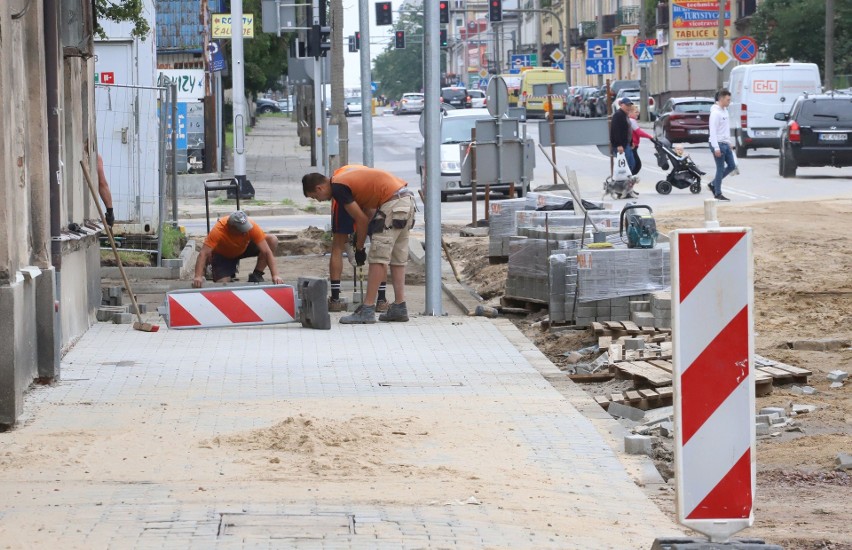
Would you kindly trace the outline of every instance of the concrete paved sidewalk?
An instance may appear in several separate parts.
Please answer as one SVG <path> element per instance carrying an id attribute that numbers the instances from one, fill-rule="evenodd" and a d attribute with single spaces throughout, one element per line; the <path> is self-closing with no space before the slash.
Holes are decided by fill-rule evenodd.
<path id="1" fill-rule="evenodd" d="M 655 507 L 629 473 L 647 465 L 615 454 L 620 426 L 553 366 L 509 321 L 464 317 L 416 317 L 409 323 L 348 327 L 334 322 L 331 331 L 314 331 L 295 326 L 141 333 L 122 325 L 95 324 L 63 359 L 63 380 L 55 386 L 35 388 L 27 399 L 26 418 L 16 430 L 0 435 L 0 492 L 6 496 L 0 515 L 0 545 L 6 547 L 125 548 L 295 547 L 302 548 L 648 548 L 656 536 L 678 534 L 681 529 Z"/>

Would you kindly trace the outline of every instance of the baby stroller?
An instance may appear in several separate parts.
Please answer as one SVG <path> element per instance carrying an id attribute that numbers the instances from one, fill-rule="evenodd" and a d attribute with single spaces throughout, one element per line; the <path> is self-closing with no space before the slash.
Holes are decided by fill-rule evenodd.
<path id="1" fill-rule="evenodd" d="M 687 155 L 679 155 L 673 149 L 671 144 L 666 138 L 652 140 L 655 146 L 655 155 L 659 167 L 663 170 L 671 169 L 665 180 L 660 180 L 656 185 L 656 192 L 666 195 L 670 193 L 673 187 L 680 189 L 688 188 L 694 194 L 701 193 L 701 176 L 705 175 Z"/>

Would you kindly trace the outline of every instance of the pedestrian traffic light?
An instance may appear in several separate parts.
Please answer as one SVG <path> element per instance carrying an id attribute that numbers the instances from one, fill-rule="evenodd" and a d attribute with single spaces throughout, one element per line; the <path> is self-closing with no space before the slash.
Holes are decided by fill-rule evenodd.
<path id="1" fill-rule="evenodd" d="M 439 4 L 440 24 L 449 24 L 449 7 L 448 0 L 440 0 Z"/>
<path id="2" fill-rule="evenodd" d="M 360 31 L 356 31 L 355 36 L 355 47 L 356 51 L 360 50 L 360 46 L 361 40 Z"/>
<path id="3" fill-rule="evenodd" d="M 489 21 L 493 23 L 494 22 L 502 22 L 502 0 L 489 0 Z"/>
<path id="4" fill-rule="evenodd" d="M 440 48 L 444 48 L 448 46 L 447 37 L 447 30 L 445 29 L 441 29 L 440 32 Z"/>
<path id="5" fill-rule="evenodd" d="M 397 30 L 395 33 L 395 49 L 405 49 L 405 32 L 402 30 Z"/>
<path id="6" fill-rule="evenodd" d="M 377 2 L 375 6 L 376 14 L 376 26 L 392 25 L 392 3 L 388 1 L 386 2 Z"/>
<path id="7" fill-rule="evenodd" d="M 357 52 L 358 50 L 356 43 L 356 39 L 354 35 L 349 35 L 348 40 L 349 52 Z"/>

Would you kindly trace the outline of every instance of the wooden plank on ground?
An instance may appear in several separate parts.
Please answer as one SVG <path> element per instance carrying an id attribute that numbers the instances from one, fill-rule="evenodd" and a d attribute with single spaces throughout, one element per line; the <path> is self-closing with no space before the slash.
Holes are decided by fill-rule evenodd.
<path id="1" fill-rule="evenodd" d="M 657 392 L 652 389 L 642 389 L 638 390 L 639 394 L 644 398 L 654 398 L 660 396 Z"/>
<path id="2" fill-rule="evenodd" d="M 654 366 L 663 370 L 669 373 L 673 373 L 673 366 L 671 361 L 659 359 L 651 359 L 647 361 L 647 362 Z"/>
<path id="3" fill-rule="evenodd" d="M 624 321 L 622 322 L 624 327 L 628 332 L 628 333 L 635 334 L 640 332 L 641 330 L 638 325 L 631 321 Z"/>
<path id="4" fill-rule="evenodd" d="M 607 408 L 610 402 L 610 401 L 607 397 L 603 396 L 595 396 L 594 399 L 596 403 L 597 403 L 605 409 Z"/>
<path id="5" fill-rule="evenodd" d="M 603 323 L 605 327 L 611 330 L 617 331 L 621 331 L 625 330 L 621 322 L 613 321 L 606 321 Z"/>
<path id="6" fill-rule="evenodd" d="M 671 374 L 667 373 L 661 369 L 644 363 L 640 362 L 625 362 L 615 363 L 613 367 L 635 378 L 641 379 L 653 386 L 661 386 L 670 385 L 672 382 Z"/>
<path id="7" fill-rule="evenodd" d="M 598 339 L 598 345 L 599 349 L 603 350 L 609 347 L 612 343 L 612 337 L 610 336 L 600 336 Z"/>
<path id="8" fill-rule="evenodd" d="M 754 373 L 756 382 L 767 381 L 771 381 L 773 377 L 769 374 L 764 372 L 759 369 L 755 369 Z"/>
<path id="9" fill-rule="evenodd" d="M 595 382 L 603 382 L 611 380 L 615 377 L 614 373 L 606 372 L 600 372 L 602 373 L 584 374 L 569 374 L 568 378 L 576 382 L 584 382 L 588 383 Z"/>
<path id="10" fill-rule="evenodd" d="M 758 367 L 757 370 L 762 371 L 772 376 L 773 380 L 779 380 L 792 379 L 792 373 L 775 367 L 765 366 L 761 367 Z"/>
<path id="11" fill-rule="evenodd" d="M 673 393 L 673 389 L 670 385 L 666 387 L 656 388 L 656 390 L 658 393 L 660 397 L 667 397 L 672 395 Z"/>
<path id="12" fill-rule="evenodd" d="M 778 362 L 772 361 L 771 360 L 767 362 L 769 364 L 762 364 L 756 359 L 757 366 L 760 367 L 765 366 L 769 366 L 790 372 L 792 374 L 799 376 L 810 376 L 814 373 L 809 370 Z"/>
<path id="13" fill-rule="evenodd" d="M 620 403 L 624 401 L 624 397 L 622 393 L 612 393 L 610 396 L 610 400 L 614 402 L 618 402 Z"/>
<path id="14" fill-rule="evenodd" d="M 627 400 L 632 402 L 641 400 L 642 398 L 638 391 L 631 390 L 627 390 L 625 393 Z"/>

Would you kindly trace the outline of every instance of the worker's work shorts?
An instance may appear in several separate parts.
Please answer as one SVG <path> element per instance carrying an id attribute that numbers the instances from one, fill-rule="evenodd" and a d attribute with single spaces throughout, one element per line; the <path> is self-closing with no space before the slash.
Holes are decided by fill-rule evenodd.
<path id="1" fill-rule="evenodd" d="M 235 258 L 230 258 L 214 253 L 212 254 L 211 261 L 213 282 L 226 277 L 235 278 L 240 259 L 251 257 L 257 257 L 260 251 L 256 243 L 250 242 L 242 254 Z"/>
<path id="2" fill-rule="evenodd" d="M 409 245 L 409 233 L 414 224 L 415 210 L 415 204 L 413 195 L 406 195 L 401 197 L 389 200 L 380 206 L 371 222 L 370 247 L 367 262 L 371 264 L 378 264 L 402 266 L 406 265 L 408 259 Z"/>
<path id="3" fill-rule="evenodd" d="M 345 207 L 336 200 L 332 199 L 331 209 L 332 225 L 332 234 L 340 234 L 349 235 L 355 232 L 355 225 L 354 220 Z"/>

